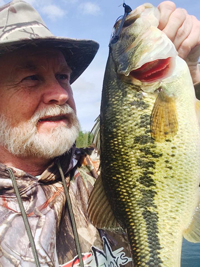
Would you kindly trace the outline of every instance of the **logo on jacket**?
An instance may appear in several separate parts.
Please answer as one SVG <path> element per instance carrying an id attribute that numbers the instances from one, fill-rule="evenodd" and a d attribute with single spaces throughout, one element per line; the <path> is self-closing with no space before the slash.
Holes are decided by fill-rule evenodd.
<path id="1" fill-rule="evenodd" d="M 93 246 L 91 248 L 92 253 L 85 253 L 83 254 L 83 258 L 84 266 L 87 267 L 115 267 L 126 266 L 127 263 L 132 261 L 132 259 L 126 256 L 124 250 L 123 252 L 123 247 L 113 251 L 106 237 L 103 237 L 103 250 L 101 250 Z M 60 266 L 61 267 L 78 267 L 80 266 L 78 256 L 76 256 L 73 260 L 65 264 Z"/>

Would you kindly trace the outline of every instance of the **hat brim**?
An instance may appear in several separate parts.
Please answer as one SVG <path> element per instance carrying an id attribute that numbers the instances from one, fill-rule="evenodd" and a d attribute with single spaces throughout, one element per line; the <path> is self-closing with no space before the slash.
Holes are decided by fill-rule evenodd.
<path id="1" fill-rule="evenodd" d="M 65 57 L 67 63 L 72 71 L 70 83 L 72 84 L 84 71 L 89 65 L 98 51 L 99 45 L 97 42 L 90 40 L 73 39 L 69 38 L 53 37 L 49 37 L 47 38 L 40 38 L 28 39 L 5 43 L 1 44 L 0 49 L 0 54 L 8 53 L 27 46 L 46 47 L 51 47 L 56 48 L 62 51 Z"/>

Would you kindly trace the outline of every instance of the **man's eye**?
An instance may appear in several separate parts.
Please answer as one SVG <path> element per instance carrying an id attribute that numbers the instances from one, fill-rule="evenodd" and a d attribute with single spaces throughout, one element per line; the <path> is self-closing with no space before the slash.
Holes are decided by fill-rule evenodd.
<path id="1" fill-rule="evenodd" d="M 67 80 L 68 82 L 69 78 L 69 75 L 67 74 L 57 74 L 57 79 L 62 80 Z"/>
<path id="2" fill-rule="evenodd" d="M 24 80 L 34 80 L 32 81 L 38 80 L 38 77 L 35 75 L 30 75 L 32 76 L 28 76 L 23 79 Z"/>
<path id="3" fill-rule="evenodd" d="M 22 86 L 27 87 L 33 87 L 37 85 L 38 85 L 39 79 L 40 78 L 36 75 L 32 75 L 28 76 L 22 79 L 21 84 Z"/>

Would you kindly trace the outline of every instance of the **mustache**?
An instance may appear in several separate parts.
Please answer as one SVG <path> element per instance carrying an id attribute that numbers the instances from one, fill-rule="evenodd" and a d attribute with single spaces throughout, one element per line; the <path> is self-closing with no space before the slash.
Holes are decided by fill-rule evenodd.
<path id="1" fill-rule="evenodd" d="M 41 110 L 35 112 L 35 113 L 32 117 L 30 121 L 34 123 L 36 123 L 40 120 L 46 117 L 57 116 L 67 115 L 72 114 L 70 115 L 75 115 L 75 111 L 67 104 L 66 104 L 62 106 L 55 105 Z"/>

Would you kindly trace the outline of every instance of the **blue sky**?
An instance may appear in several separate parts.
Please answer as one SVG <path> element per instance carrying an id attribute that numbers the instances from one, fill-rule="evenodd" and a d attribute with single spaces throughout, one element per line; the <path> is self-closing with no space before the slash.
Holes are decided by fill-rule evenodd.
<path id="1" fill-rule="evenodd" d="M 95 118 L 98 116 L 100 108 L 101 94 L 105 66 L 108 54 L 108 44 L 112 30 L 113 25 L 118 17 L 123 14 L 123 7 L 119 5 L 123 5 L 123 0 L 53 0 L 26 0 L 37 9 L 45 23 L 52 33 L 57 36 L 86 39 L 92 39 L 96 41 L 100 44 L 100 48 L 95 58 L 89 67 L 82 75 L 72 86 L 76 103 L 79 120 L 83 131 L 90 131 L 94 123 Z M 189 14 L 194 15 L 200 20 L 200 13 L 199 15 L 200 5 L 199 0 L 175 0 L 176 6 L 178 7 L 185 8 Z M 148 1 L 134 0 L 125 0 L 126 4 L 130 5 L 133 9 Z M 162 1 L 155 0 L 151 0 L 150 3 L 156 6 Z M 0 6 L 11 1 L 6 0 L 0 0 Z"/>

